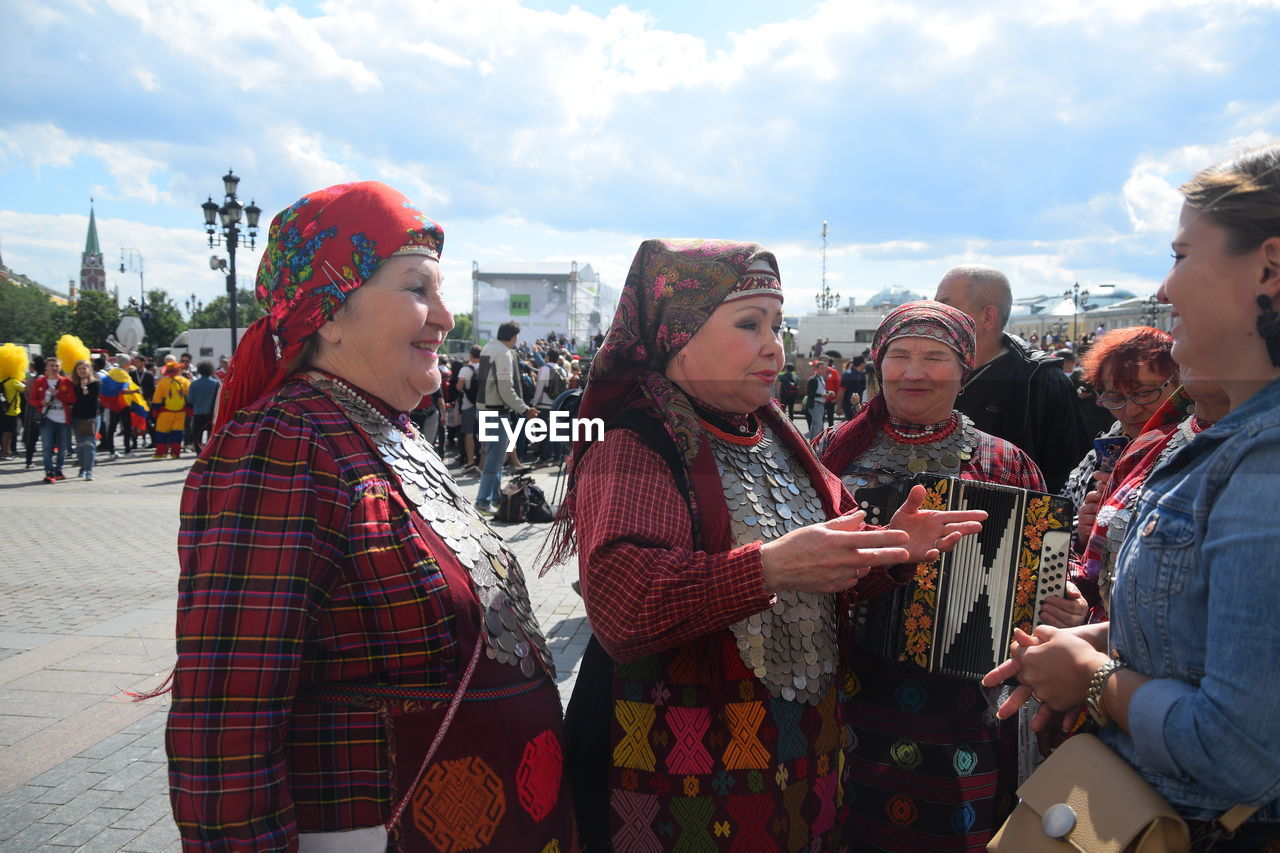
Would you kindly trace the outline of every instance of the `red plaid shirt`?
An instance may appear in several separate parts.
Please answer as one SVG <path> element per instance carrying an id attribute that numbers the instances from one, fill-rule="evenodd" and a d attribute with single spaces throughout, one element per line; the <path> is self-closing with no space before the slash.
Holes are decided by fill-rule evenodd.
<path id="1" fill-rule="evenodd" d="M 335 830 L 380 824 L 389 817 L 389 778 L 382 724 L 374 712 L 295 699 L 310 684 L 341 681 L 431 687 L 451 687 L 458 664 L 453 619 L 439 562 L 453 558 L 415 526 L 404 500 L 366 439 L 330 400 L 304 381 L 291 381 L 273 397 L 241 413 L 213 438 L 191 470 L 182 499 L 176 669 L 167 736 L 173 809 L 187 850 L 295 850 L 297 830 Z"/>
<path id="2" fill-rule="evenodd" d="M 576 518 L 582 590 L 595 635 L 614 659 L 628 662 L 709 635 L 772 605 L 773 596 L 765 591 L 759 542 L 716 554 L 694 549 L 689 506 L 676 486 L 666 461 L 628 429 L 607 431 L 604 441 L 587 453 L 577 472 Z"/>

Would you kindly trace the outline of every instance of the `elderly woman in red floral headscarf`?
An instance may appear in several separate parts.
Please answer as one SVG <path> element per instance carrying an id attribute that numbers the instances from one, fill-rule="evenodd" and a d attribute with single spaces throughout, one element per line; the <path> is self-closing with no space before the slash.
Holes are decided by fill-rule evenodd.
<path id="1" fill-rule="evenodd" d="M 274 218 L 258 277 L 257 296 L 269 313 L 249 327 L 233 361 L 213 437 L 189 473 L 181 509 L 177 661 L 167 736 L 173 809 L 187 849 L 328 851 L 573 850 L 575 835 L 563 770 L 560 708 L 552 661 L 529 604 L 518 562 L 467 501 L 407 414 L 440 385 L 437 351 L 453 320 L 441 297 L 441 229 L 383 183 L 339 185 L 307 195 Z"/>
<path id="2" fill-rule="evenodd" d="M 857 633 L 850 651 L 844 710 L 852 735 L 847 755 L 851 809 L 850 834 L 858 840 L 860 850 L 981 850 L 1009 808 L 1017 781 L 1017 733 L 1013 722 L 998 727 L 979 684 L 930 674 L 882 661 L 857 648 Z M 837 474 L 860 502 L 868 500 L 867 490 L 925 471 L 1044 492 L 1044 479 L 1033 461 L 1013 444 L 979 431 L 953 406 L 964 379 L 974 367 L 976 341 L 973 321 L 964 313 L 937 301 L 902 304 L 887 315 L 874 336 L 872 352 L 883 390 L 853 420 L 816 438 L 815 449 L 826 467 Z"/>
<path id="3" fill-rule="evenodd" d="M 649 240 L 636 253 L 608 338 L 595 359 L 578 416 L 606 421 L 604 441 L 576 447 L 569 490 L 554 541 L 556 559 L 577 547 L 582 592 L 593 631 L 565 720 L 577 812 L 587 850 L 842 850 L 838 799 L 841 737 L 835 689 L 837 591 L 886 582 L 880 567 L 916 554 L 931 555 L 978 529 L 985 514 L 919 512 L 923 489 L 893 521 L 898 530 L 867 530 L 837 480 L 824 472 L 770 395 L 782 366 L 781 289 L 775 257 L 756 245 L 730 242 Z"/>

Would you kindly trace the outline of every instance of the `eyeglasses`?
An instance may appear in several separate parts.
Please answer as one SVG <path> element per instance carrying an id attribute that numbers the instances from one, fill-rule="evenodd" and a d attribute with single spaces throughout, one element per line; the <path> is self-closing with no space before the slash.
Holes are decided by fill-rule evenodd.
<path id="1" fill-rule="evenodd" d="M 1099 394 L 1096 399 L 1098 405 L 1109 410 L 1118 410 L 1123 408 L 1127 402 L 1132 402 L 1136 405 L 1147 405 L 1159 399 L 1168 385 L 1174 380 L 1172 376 L 1155 389 L 1148 389 L 1137 391 L 1129 395 L 1123 395 L 1113 392 Z"/>

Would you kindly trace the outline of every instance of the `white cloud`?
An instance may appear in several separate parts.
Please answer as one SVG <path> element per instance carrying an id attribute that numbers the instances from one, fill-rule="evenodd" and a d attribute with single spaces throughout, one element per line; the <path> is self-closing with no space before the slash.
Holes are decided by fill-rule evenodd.
<path id="1" fill-rule="evenodd" d="M 282 125 L 268 130 L 267 138 L 284 154 L 288 167 L 299 176 L 303 185 L 318 188 L 360 179 L 360 175 L 348 164 L 350 152 L 337 145 L 339 151 L 337 157 L 327 151 L 324 136 L 293 125 Z"/>
<path id="2" fill-rule="evenodd" d="M 158 77 L 150 69 L 139 66 L 134 68 L 133 74 L 138 83 L 145 91 L 152 92 L 158 91 L 160 88 Z"/>
<path id="3" fill-rule="evenodd" d="M 636 244 L 645 236 L 676 233 L 756 239 L 779 253 L 792 306 L 810 307 L 822 270 L 814 223 L 840 223 L 828 252 L 828 279 L 850 294 L 869 294 L 890 283 L 928 291 L 952 262 L 980 260 L 1009 269 L 1021 289 L 1055 292 L 1073 280 L 1151 280 L 1179 202 L 1175 188 L 1190 172 L 1280 128 L 1280 102 L 1259 94 L 1256 46 L 1274 32 L 1280 0 L 1085 2 L 924 4 L 923 0 L 834 0 L 804 9 L 802 16 L 729 32 L 677 32 L 634 3 L 597 15 L 576 7 L 563 14 L 528 9 L 515 0 L 327 0 L 314 9 L 232 0 L 217 8 L 149 0 L 53 1 L 17 6 L 34 96 L 8 110 L 0 131 L 0 194 L 8 208 L 49 207 L 46 194 L 65 192 L 78 208 L 90 190 L 136 217 L 175 225 L 184 242 L 200 244 L 197 204 L 231 164 L 269 216 L 304 192 L 348 179 L 379 178 L 400 188 L 443 223 L 449 236 L 445 265 L 450 298 L 470 304 L 470 261 L 579 259 L 620 286 Z M 56 278 L 77 269 L 82 232 L 68 243 L 72 256 L 39 261 Z M 120 46 L 110 57 L 88 55 L 89 33 Z M 6 260 L 32 235 L 4 228 Z M 208 278 L 206 253 L 192 251 L 188 276 Z M 85 109 L 81 81 L 92 68 L 96 111 Z"/>
<path id="4" fill-rule="evenodd" d="M 305 18 L 287 4 L 271 9 L 251 0 L 227 0 L 215 6 L 196 4 L 176 4 L 155 0 L 108 0 L 108 4 L 115 13 L 137 22 L 142 31 L 162 41 L 172 52 L 190 57 L 205 67 L 210 78 L 234 81 L 237 87 L 246 91 L 289 85 L 326 83 L 340 85 L 360 94 L 381 88 L 379 78 L 361 62 L 341 55 L 323 34 L 317 20 Z"/>
<path id="5" fill-rule="evenodd" d="M 38 177 L 44 167 L 62 168 L 70 166 L 83 156 L 98 160 L 102 168 L 115 179 L 114 185 L 93 185 L 92 192 L 101 198 L 136 199 L 149 203 L 170 203 L 174 200 L 169 193 L 158 188 L 153 179 L 154 173 L 167 170 L 167 164 L 144 152 L 153 145 L 146 143 L 107 143 L 92 139 L 74 139 L 59 127 L 50 123 L 34 124 L 23 123 L 0 131 L 0 155 L 7 161 L 14 160 L 24 162 Z"/>
<path id="6" fill-rule="evenodd" d="M 6 160 L 24 161 L 38 176 L 44 166 L 60 167 L 69 165 L 84 146 L 81 142 L 70 138 L 62 129 L 49 122 L 41 123 L 19 123 L 7 129 L 0 129 L 0 150 Z"/>
<path id="7" fill-rule="evenodd" d="M 1124 202 L 1135 231 L 1140 234 L 1153 232 L 1171 234 L 1175 227 L 1183 199 L 1177 188 L 1197 170 L 1221 161 L 1250 148 L 1274 142 L 1274 136 L 1259 130 L 1244 136 L 1234 137 L 1218 143 L 1185 145 L 1159 154 L 1142 156 L 1134 166 L 1123 190 Z"/>

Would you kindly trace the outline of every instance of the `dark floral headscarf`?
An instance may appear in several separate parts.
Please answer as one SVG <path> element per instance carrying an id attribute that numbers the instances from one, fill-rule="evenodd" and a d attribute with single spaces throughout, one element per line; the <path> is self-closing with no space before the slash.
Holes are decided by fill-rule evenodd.
<path id="1" fill-rule="evenodd" d="M 728 535 L 728 518 L 712 456 L 689 398 L 663 374 L 668 362 L 691 340 L 720 304 L 729 300 L 764 295 L 783 297 L 775 256 L 755 244 L 708 240 L 652 240 L 642 243 L 631 265 L 613 322 L 591 368 L 577 416 L 602 419 L 606 424 L 628 409 L 642 409 L 662 422 L 694 484 L 690 502 L 700 507 L 697 524 L 710 544 L 722 546 Z M 575 447 L 570 469 L 571 482 L 548 543 L 544 570 L 566 559 L 576 548 L 573 521 L 576 493 L 574 469 L 590 446 L 583 442 Z M 775 413 L 769 424 L 785 430 L 781 416 Z"/>
<path id="2" fill-rule="evenodd" d="M 876 332 L 872 344 L 873 359 L 878 372 L 888 346 L 895 340 L 906 337 L 920 337 L 940 342 L 955 351 L 964 367 L 966 377 L 975 368 L 976 352 L 976 328 L 972 319 L 961 311 L 943 303 L 931 300 L 923 300 L 903 304 L 886 315 Z"/>
<path id="3" fill-rule="evenodd" d="M 364 284 L 383 261 L 397 254 L 419 254 L 439 260 L 444 237 L 441 227 L 418 211 L 405 196 L 382 182 L 368 181 L 338 185 L 308 194 L 278 214 L 271 222 L 267 244 L 257 273 L 256 298 L 267 313 L 247 329 L 231 363 L 227 383 L 218 410 L 218 424 L 258 398 L 275 390 L 288 377 L 285 368 L 301 351 L 306 339 L 332 318 L 349 293 Z"/>
<path id="4" fill-rule="evenodd" d="M 579 415 L 608 420 L 633 403 L 639 394 L 667 412 L 665 418 L 686 461 L 691 461 L 698 448 L 693 438 L 697 433 L 696 418 L 686 399 L 662 373 L 672 357 L 689 342 L 720 304 L 727 300 L 760 295 L 782 295 L 776 258 L 756 244 L 711 240 L 676 240 L 650 239 L 641 244 L 631 266 L 613 321 L 591 368 Z"/>

